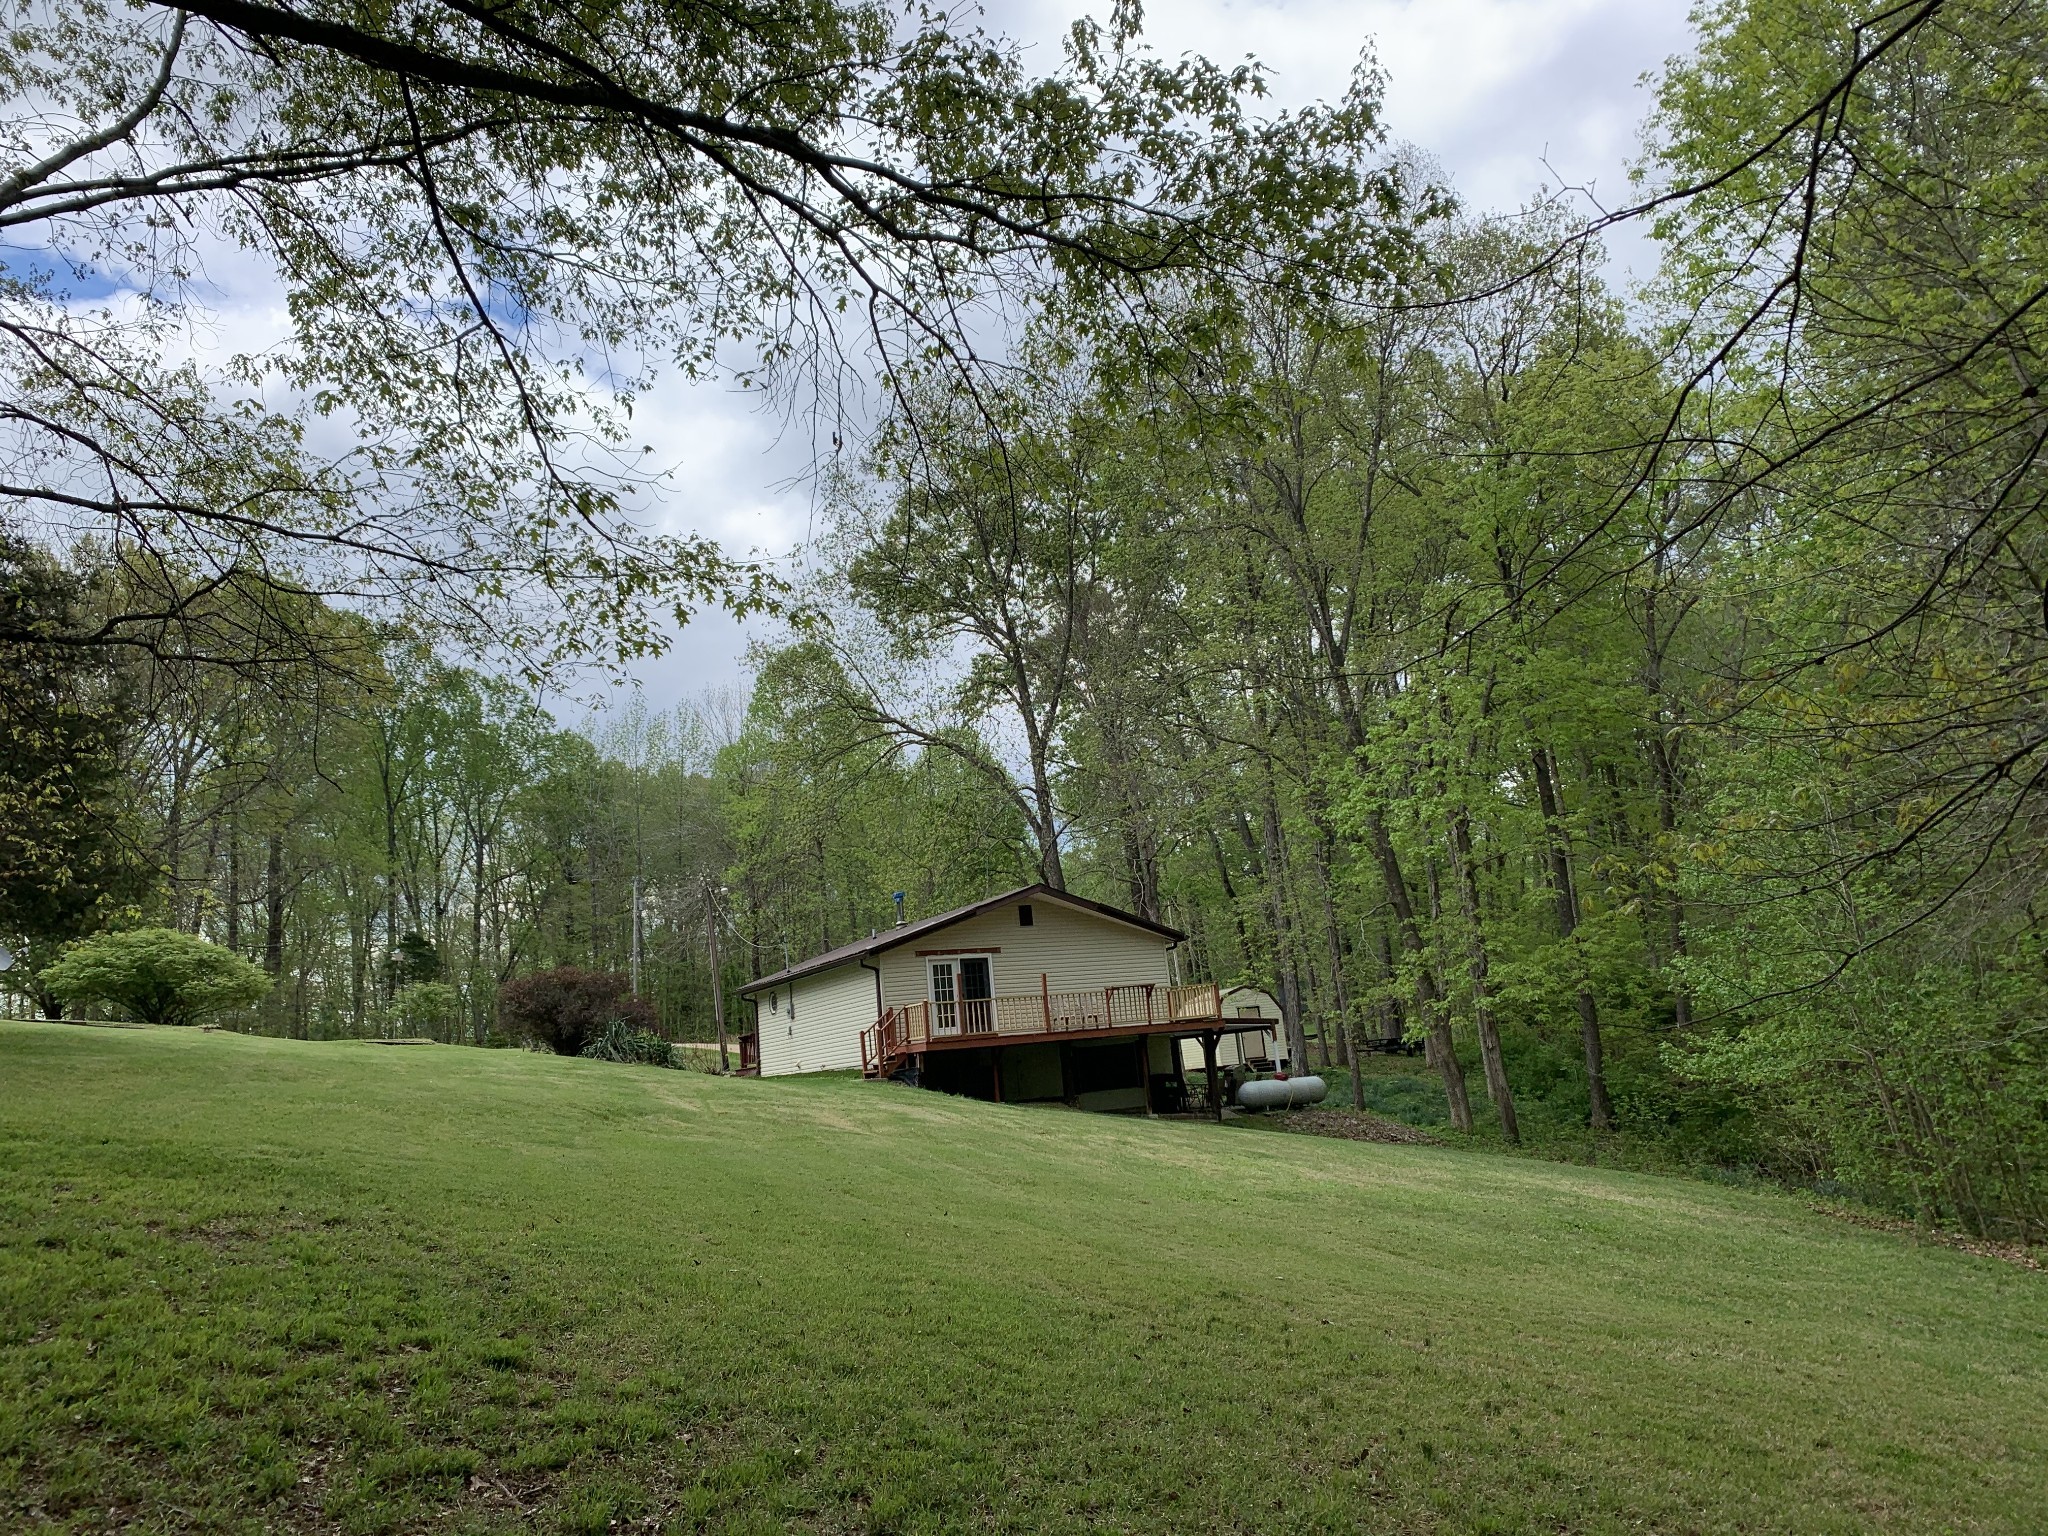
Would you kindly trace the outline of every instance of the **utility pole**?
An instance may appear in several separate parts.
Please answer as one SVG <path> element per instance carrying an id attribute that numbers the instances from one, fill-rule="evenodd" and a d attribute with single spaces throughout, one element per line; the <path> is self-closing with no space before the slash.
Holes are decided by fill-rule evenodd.
<path id="1" fill-rule="evenodd" d="M 641 994 L 642 920 L 643 893 L 641 876 L 636 870 L 632 886 L 632 915 L 630 945 L 630 979 L 632 996 L 637 1000 Z"/>
<path id="2" fill-rule="evenodd" d="M 719 929 L 722 917 L 717 900 L 717 888 L 707 880 L 705 890 L 712 1001 L 716 1025 L 721 1074 L 730 1072 L 730 1066 L 719 947 Z"/>

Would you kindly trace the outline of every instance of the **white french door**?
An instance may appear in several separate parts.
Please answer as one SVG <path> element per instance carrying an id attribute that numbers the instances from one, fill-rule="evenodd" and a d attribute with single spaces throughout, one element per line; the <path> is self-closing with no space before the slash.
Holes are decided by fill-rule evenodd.
<path id="1" fill-rule="evenodd" d="M 990 1033 L 994 1027 L 991 957 L 983 954 L 931 959 L 928 963 L 930 1001 L 933 1005 L 933 1033 L 943 1036 Z"/>
<path id="2" fill-rule="evenodd" d="M 944 1036 L 957 1035 L 959 1031 L 959 1021 L 956 961 L 948 960 L 932 960 L 929 964 L 930 997 L 933 1010 L 933 1029 L 935 1034 Z"/>

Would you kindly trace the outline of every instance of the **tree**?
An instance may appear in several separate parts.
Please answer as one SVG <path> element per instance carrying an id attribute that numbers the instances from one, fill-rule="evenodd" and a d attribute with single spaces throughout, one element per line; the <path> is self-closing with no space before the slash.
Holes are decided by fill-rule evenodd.
<path id="1" fill-rule="evenodd" d="M 656 1021 L 651 1005 L 631 995 L 629 978 L 614 973 L 592 972 L 571 965 L 514 979 L 499 990 L 498 1003 L 499 1021 L 508 1031 L 545 1045 L 557 1055 L 574 1056 L 615 1022 L 634 1030 L 653 1031 Z"/>
<path id="2" fill-rule="evenodd" d="M 2048 560 L 2048 235 L 2038 214 L 2048 163 L 2048 15 L 2038 6 L 1970 0 L 1903 6 L 1874 15 L 1840 0 L 1740 0 L 1708 12 L 1698 55 L 1675 66 L 1660 90 L 1650 171 L 1672 200 L 1657 229 L 1669 249 L 1661 295 L 1698 370 L 1664 449 L 1690 490 L 1685 523 L 1727 540 L 1759 540 L 1747 582 L 1722 587 L 1747 634 L 1709 662 L 1721 690 L 1824 749 L 1862 759 L 1855 805 L 1835 800 L 1832 812 L 1889 831 L 1850 839 L 1854 862 L 1918 862 L 1928 912 L 1998 874 L 2009 839 L 2029 837 L 2048 778 L 2048 732 L 2036 704 L 2048 679 L 2042 571 Z"/>
<path id="3" fill-rule="evenodd" d="M 1675 66 L 1662 86 L 1650 144 L 1668 254 L 1660 295 L 1693 371 L 1663 448 L 1675 518 L 1646 554 L 1695 551 L 1675 597 L 1693 605 L 1662 681 L 1677 703 L 1665 736 L 1687 749 L 1675 843 L 1690 851 L 1668 884 L 1671 911 L 1684 910 L 1684 963 L 1706 1007 L 1668 1052 L 1681 1071 L 1765 1105 L 1764 1124 L 1787 1157 L 1977 1230 L 2040 1232 L 2048 1212 L 2040 1171 L 2039 889 L 2048 735 L 2038 703 L 2048 685 L 2043 569 L 2048 567 L 2048 238 L 2038 211 L 2048 172 L 2048 18 L 2039 6 L 1952 0 L 1871 13 L 1833 0 L 1741 0 L 1707 12 L 1698 56 Z"/>
<path id="4" fill-rule="evenodd" d="M 447 1040 L 452 1043 L 458 1036 L 461 996 L 454 986 L 434 980 L 417 980 L 401 986 L 392 998 L 387 1011 L 392 1024 L 405 1036 Z"/>
<path id="5" fill-rule="evenodd" d="M 892 919 L 891 894 L 903 890 L 913 914 L 942 910 L 1031 878 L 1034 864 L 1026 820 L 1017 803 L 971 760 L 986 746 L 968 731 L 948 736 L 946 747 L 902 743 L 872 722 L 872 701 L 855 686 L 827 648 L 813 640 L 763 656 L 751 707 L 739 738 L 718 754 L 716 786 L 733 857 L 730 907 L 751 947 L 753 975 L 862 935 Z"/>
<path id="6" fill-rule="evenodd" d="M 123 807 L 122 756 L 127 715 L 119 686 L 91 652 L 42 645 L 39 641 L 72 625 L 85 597 L 83 581 L 25 543 L 0 532 L 0 933 L 13 940 L 31 970 L 60 944 L 89 932 L 146 891 L 147 875 Z"/>
<path id="7" fill-rule="evenodd" d="M 857 497 L 842 509 L 842 536 L 855 543 L 847 587 L 889 638 L 890 659 L 930 667 L 966 652 L 965 673 L 925 719 L 872 676 L 846 695 L 847 706 L 896 742 L 955 755 L 1019 807 L 1036 845 L 1039 879 L 1058 890 L 1067 884 L 1061 854 L 1068 827 L 1055 784 L 1063 735 L 1073 708 L 1089 627 L 1107 601 L 1102 563 L 1115 532 L 1117 509 L 1106 505 L 1097 484 L 1106 445 L 1076 420 L 1083 403 L 1058 383 L 1005 390 L 999 398 L 940 388 L 903 413 L 874 465 L 886 509 L 874 516 Z M 1019 740 L 1022 772 L 1016 774 L 983 733 Z"/>
<path id="8" fill-rule="evenodd" d="M 854 0 L 711 7 L 666 0 L 599 0 L 599 4 L 194 0 L 189 5 L 65 6 L 11 25 L 0 84 L 18 105 L 0 173 L 0 232 L 51 260 L 11 265 L 0 284 L 0 375 L 6 378 L 3 503 L 59 534 L 93 532 L 117 548 L 139 602 L 72 638 L 91 644 L 157 644 L 146 631 L 189 610 L 183 575 L 271 600 L 332 591 L 541 669 L 576 658 L 621 659 L 665 644 L 660 622 L 707 602 L 759 603 L 772 584 L 697 538 L 649 534 L 632 510 L 661 479 L 633 435 L 632 406 L 662 368 L 709 375 L 738 346 L 747 385 L 820 384 L 826 413 L 844 370 L 942 353 L 973 374 L 978 310 L 1062 284 L 1106 315 L 1144 308 L 1155 280 L 1226 302 L 1248 280 L 1319 283 L 1323 267 L 1382 260 L 1407 194 L 1378 156 L 1372 77 L 1340 104 L 1258 122 L 1245 109 L 1264 87 L 1256 68 L 1157 60 L 1140 45 L 1135 6 L 1074 28 L 1060 69 L 1035 79 L 1016 50 L 937 10 Z M 293 333 L 285 344 L 208 369 L 172 361 L 214 242 L 251 251 L 285 284 Z M 140 301 L 128 308 L 71 303 L 65 272 L 117 275 Z M 308 446 L 321 417 L 350 443 L 338 456 Z M 186 635 L 195 654 L 248 640 L 199 628 Z"/>
<path id="9" fill-rule="evenodd" d="M 209 1015 L 253 1003 L 268 994 L 271 980 L 257 967 L 215 944 L 171 929 L 149 928 L 102 933 L 81 941 L 40 972 L 40 987 L 65 1000 L 101 1000 L 128 1011 L 143 1022 L 164 1025 L 192 1025 Z"/>

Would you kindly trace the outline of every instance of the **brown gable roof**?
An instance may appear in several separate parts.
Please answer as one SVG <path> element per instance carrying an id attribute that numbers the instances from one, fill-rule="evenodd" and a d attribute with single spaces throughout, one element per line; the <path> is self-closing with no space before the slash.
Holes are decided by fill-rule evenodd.
<path id="1" fill-rule="evenodd" d="M 923 936 L 1013 902 L 1041 898 L 1077 908 L 1157 934 L 1169 942 L 1178 943 L 1186 937 L 1183 932 L 1134 914 L 1038 883 L 1022 887 L 965 906 L 879 932 L 873 936 L 831 949 L 751 982 L 739 990 L 742 996 L 856 960 L 879 954 Z"/>

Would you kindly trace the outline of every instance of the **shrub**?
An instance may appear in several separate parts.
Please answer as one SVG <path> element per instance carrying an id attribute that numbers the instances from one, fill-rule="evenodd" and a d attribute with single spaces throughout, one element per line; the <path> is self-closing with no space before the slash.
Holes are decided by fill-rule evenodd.
<path id="1" fill-rule="evenodd" d="M 629 1028 L 652 1032 L 656 1017 L 650 1004 L 630 996 L 628 979 L 618 974 L 588 971 L 575 966 L 565 966 L 508 981 L 498 995 L 499 1020 L 503 1028 L 563 1055 L 577 1055 L 614 1020 Z"/>
<path id="2" fill-rule="evenodd" d="M 173 929 L 149 928 L 98 934 L 71 947 L 61 958 L 43 970 L 38 980 L 43 990 L 68 1001 L 102 1000 L 152 1024 L 190 1025 L 213 1013 L 254 1002 L 268 993 L 272 982 L 260 969 L 226 949 Z"/>
<path id="3" fill-rule="evenodd" d="M 450 1034 L 460 1006 L 460 995 L 454 986 L 438 981 L 416 981 L 400 988 L 389 1005 L 387 1027 L 404 1036 L 440 1039 Z"/>
<path id="4" fill-rule="evenodd" d="M 623 1063 L 643 1063 L 672 1068 L 676 1064 L 674 1049 L 668 1041 L 648 1031 L 634 1029 L 622 1020 L 612 1020 L 596 1035 L 585 1044 L 580 1052 L 581 1057 Z"/>

